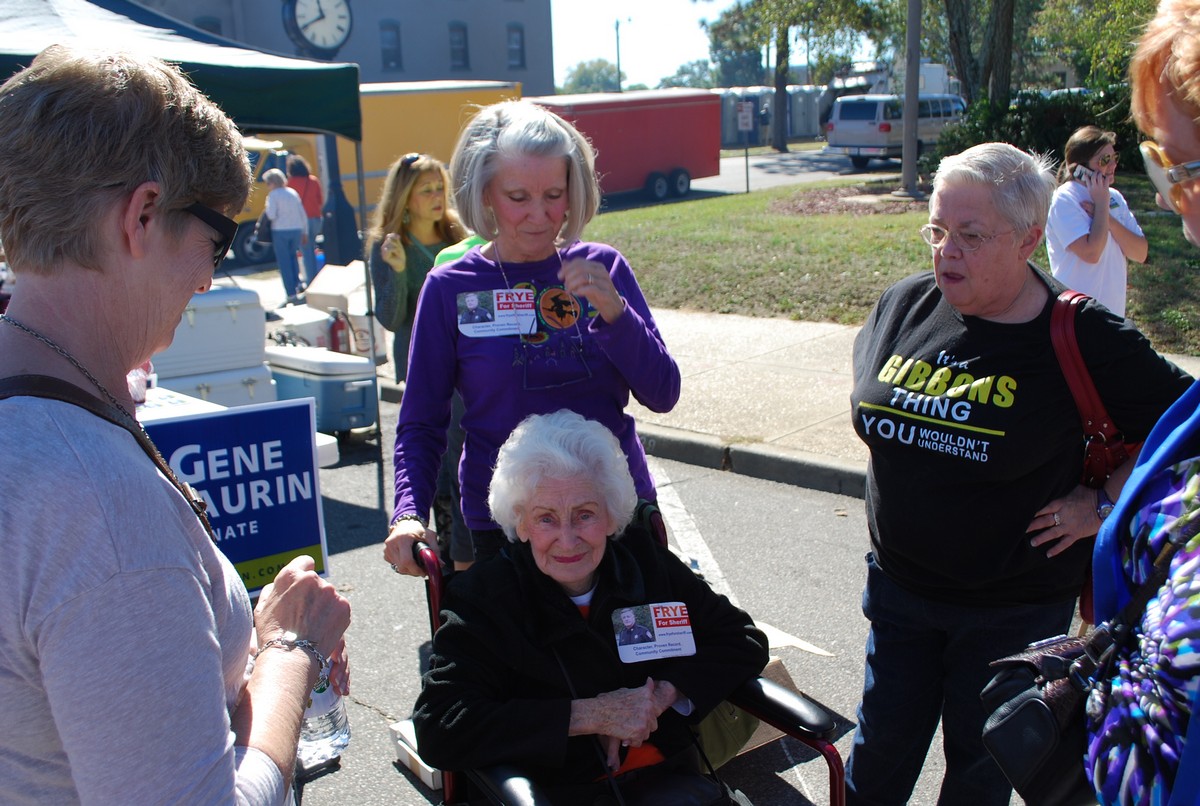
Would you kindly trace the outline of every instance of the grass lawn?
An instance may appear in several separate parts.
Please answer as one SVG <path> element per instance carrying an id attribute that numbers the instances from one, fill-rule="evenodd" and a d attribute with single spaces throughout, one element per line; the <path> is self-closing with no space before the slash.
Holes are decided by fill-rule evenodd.
<path id="1" fill-rule="evenodd" d="M 611 244 L 627 255 L 652 306 L 861 325 L 882 290 L 906 275 L 930 267 L 929 250 L 916 231 L 928 219 L 923 205 L 887 204 L 889 212 L 873 213 L 869 207 L 826 203 L 847 181 L 788 187 L 607 213 L 592 220 L 585 237 Z M 1143 175 L 1118 176 L 1117 186 L 1129 201 L 1151 244 L 1147 265 L 1131 264 L 1128 314 L 1161 351 L 1200 355 L 1200 251 L 1184 241 L 1178 216 L 1158 213 L 1148 181 Z M 1043 245 L 1034 256 L 1035 261 L 1048 268 Z M 852 207 L 853 212 L 825 212 Z"/>

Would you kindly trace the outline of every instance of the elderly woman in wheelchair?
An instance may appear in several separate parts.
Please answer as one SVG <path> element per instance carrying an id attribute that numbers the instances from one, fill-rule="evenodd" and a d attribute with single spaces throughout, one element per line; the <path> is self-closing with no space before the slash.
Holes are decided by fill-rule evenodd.
<path id="1" fill-rule="evenodd" d="M 461 770 L 499 764 L 517 764 L 557 803 L 591 803 L 620 789 L 627 804 L 658 797 L 649 792 L 665 784 L 676 790 L 699 787 L 694 803 L 709 803 L 692 727 L 738 687 L 757 676 L 767 662 L 767 640 L 747 614 L 716 593 L 647 532 L 630 524 L 636 503 L 634 485 L 618 443 L 605 427 L 566 410 L 524 419 L 501 448 L 489 493 L 490 511 L 511 542 L 501 555 L 452 580 L 443 607 L 445 622 L 434 637 L 432 658 L 414 714 L 419 751 L 426 762 L 445 769 Z M 620 646 L 617 637 L 628 609 L 655 639 Z"/>

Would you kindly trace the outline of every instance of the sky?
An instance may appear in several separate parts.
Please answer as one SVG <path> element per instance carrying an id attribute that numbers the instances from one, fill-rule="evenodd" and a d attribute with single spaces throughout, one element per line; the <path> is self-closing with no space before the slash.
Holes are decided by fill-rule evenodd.
<path id="1" fill-rule="evenodd" d="M 737 0 L 593 0 L 551 0 L 555 85 L 561 87 L 569 69 L 580 62 L 603 58 L 613 63 L 617 62 L 616 21 L 620 21 L 620 66 L 628 84 L 644 84 L 654 89 L 661 79 L 675 74 L 679 66 L 692 61 L 708 58 L 708 37 L 699 24 L 701 20 L 715 21 L 725 9 L 737 4 Z"/>

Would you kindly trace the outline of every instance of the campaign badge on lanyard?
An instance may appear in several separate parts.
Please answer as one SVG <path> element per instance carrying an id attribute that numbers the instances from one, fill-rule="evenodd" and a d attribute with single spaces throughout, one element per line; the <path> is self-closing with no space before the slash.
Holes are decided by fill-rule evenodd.
<path id="1" fill-rule="evenodd" d="M 687 605 L 681 602 L 665 602 L 621 608 L 614 610 L 611 617 L 619 656 L 623 663 L 633 663 L 668 658 L 694 655 L 696 651 Z"/>
<path id="2" fill-rule="evenodd" d="M 464 292 L 457 295 L 456 310 L 459 331 L 465 336 L 473 338 L 536 334 L 538 319 L 536 292 L 531 288 L 520 287 L 513 289 L 501 289 Z"/>

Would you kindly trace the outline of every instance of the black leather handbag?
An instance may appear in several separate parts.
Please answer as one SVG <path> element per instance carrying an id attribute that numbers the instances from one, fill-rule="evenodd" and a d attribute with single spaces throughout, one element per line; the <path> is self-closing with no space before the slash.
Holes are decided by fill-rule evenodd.
<path id="1" fill-rule="evenodd" d="M 1096 802 L 1096 794 L 1085 774 L 1084 761 L 1087 739 L 1087 717 L 1085 709 L 1090 691 L 1109 677 L 1118 652 L 1129 640 L 1133 625 L 1139 624 L 1146 605 L 1167 579 L 1171 558 L 1188 537 L 1180 535 L 1179 542 L 1166 542 L 1156 559 L 1154 571 L 1115 618 L 1097 626 L 1084 637 L 1059 636 L 1034 643 L 1020 653 L 991 662 L 999 670 L 980 695 L 987 714 L 982 741 L 1018 794 L 1031 806 L 1072 806 Z"/>

